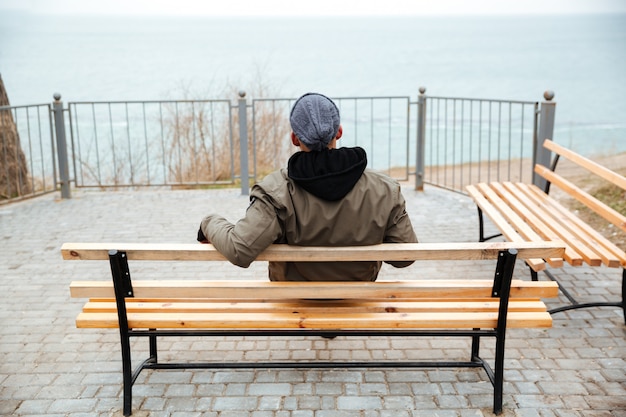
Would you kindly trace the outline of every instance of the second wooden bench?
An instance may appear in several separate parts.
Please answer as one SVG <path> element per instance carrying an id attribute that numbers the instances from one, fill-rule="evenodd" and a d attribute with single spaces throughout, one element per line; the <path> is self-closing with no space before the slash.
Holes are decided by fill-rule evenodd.
<path id="1" fill-rule="evenodd" d="M 626 254 L 623 250 L 549 195 L 550 187 L 557 187 L 565 193 L 591 209 L 593 213 L 605 219 L 621 231 L 626 233 L 626 216 L 600 201 L 570 181 L 555 172 L 559 158 L 565 158 L 574 163 L 580 169 L 597 176 L 618 188 L 626 191 L 626 178 L 593 161 L 557 144 L 550 140 L 546 140 L 543 146 L 555 154 L 550 168 L 537 164 L 534 172 L 547 181 L 544 190 L 533 184 L 506 182 L 483 183 L 467 186 L 467 191 L 476 203 L 479 213 L 479 241 L 486 241 L 498 236 L 485 236 L 483 215 L 487 215 L 505 238 L 512 242 L 529 242 L 562 241 L 567 245 L 563 257 L 525 259 L 531 270 L 533 280 L 537 280 L 537 272 L 542 271 L 553 281 L 558 282 L 557 278 L 546 268 L 546 262 L 553 268 L 563 267 L 564 261 L 573 266 L 579 266 L 586 264 L 593 267 L 602 266 L 622 269 L 621 301 L 617 301 L 580 303 L 559 283 L 562 292 L 572 304 L 550 310 L 554 313 L 573 309 L 602 306 L 622 307 L 626 322 Z"/>

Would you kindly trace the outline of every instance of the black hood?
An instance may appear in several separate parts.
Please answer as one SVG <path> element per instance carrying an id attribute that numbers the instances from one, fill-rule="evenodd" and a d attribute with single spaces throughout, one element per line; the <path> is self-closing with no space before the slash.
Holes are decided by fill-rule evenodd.
<path id="1" fill-rule="evenodd" d="M 325 149 L 321 151 L 305 152 L 298 152 L 289 159 L 288 166 L 288 176 L 301 187 L 312 194 L 325 200 L 334 201 L 341 199 L 350 191 L 359 180 L 367 165 L 367 158 L 365 150 L 359 147 L 351 148 Z"/>

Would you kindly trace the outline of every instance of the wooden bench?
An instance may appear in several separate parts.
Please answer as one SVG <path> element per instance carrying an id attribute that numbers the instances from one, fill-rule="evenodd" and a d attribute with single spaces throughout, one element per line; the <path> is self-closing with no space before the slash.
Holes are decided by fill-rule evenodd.
<path id="1" fill-rule="evenodd" d="M 497 243 L 411 244 L 387 244 L 361 247 L 303 248 L 285 245 L 273 245 L 258 257 L 257 261 L 345 261 L 386 260 L 390 261 L 431 260 L 447 264 L 455 260 L 475 260 L 496 259 L 494 275 L 483 280 L 472 280 L 461 277 L 436 277 L 439 279 L 365 282 L 286 282 L 219 280 L 140 280 L 130 275 L 129 261 L 227 261 L 211 245 L 189 244 L 161 244 L 65 243 L 62 248 L 63 258 L 69 260 L 106 260 L 110 265 L 113 279 L 104 281 L 76 281 L 71 283 L 71 296 L 89 299 L 75 321 L 78 328 L 120 328 L 123 376 L 123 415 L 131 415 L 133 385 L 142 369 L 224 368 L 365 367 L 483 367 L 494 388 L 494 411 L 497 415 L 502 410 L 505 328 L 546 328 L 552 325 L 551 317 L 541 298 L 558 296 L 558 286 L 553 282 L 536 282 L 512 279 L 516 255 L 526 258 L 563 256 L 564 246 L 558 243 Z M 391 336 L 470 337 L 472 342 L 469 360 L 425 362 L 315 362 L 227 363 L 217 362 L 195 363 L 163 363 L 158 360 L 157 338 L 172 336 L 243 336 Z M 131 338 L 148 337 L 150 356 L 135 369 L 131 369 Z M 478 355 L 481 337 L 495 337 L 494 369 Z"/>
<path id="2" fill-rule="evenodd" d="M 545 140 L 543 147 L 555 154 L 550 168 L 537 164 L 533 171 L 545 180 L 547 185 L 543 190 L 535 185 L 522 183 L 502 182 L 482 183 L 465 187 L 469 194 L 475 201 L 479 211 L 479 241 L 487 241 L 499 235 L 485 237 L 483 213 L 487 215 L 506 239 L 512 242 L 540 242 L 556 240 L 564 242 L 566 246 L 564 258 L 526 258 L 533 280 L 537 280 L 537 272 L 544 271 L 549 278 L 558 283 L 557 279 L 546 268 L 546 263 L 554 268 L 563 267 L 564 261 L 573 266 L 589 265 L 594 267 L 603 265 L 610 268 L 622 268 L 622 300 L 617 302 L 602 302 L 580 303 L 559 283 L 560 289 L 572 304 L 550 310 L 551 313 L 581 308 L 605 306 L 620 307 L 624 310 L 624 317 L 626 322 L 626 253 L 549 195 L 550 187 L 557 187 L 589 208 L 595 213 L 614 225 L 622 231 L 626 232 L 626 217 L 592 196 L 570 181 L 555 172 L 560 157 L 565 158 L 591 174 L 596 175 L 610 183 L 626 190 L 626 178 L 580 155 L 549 140 Z"/>

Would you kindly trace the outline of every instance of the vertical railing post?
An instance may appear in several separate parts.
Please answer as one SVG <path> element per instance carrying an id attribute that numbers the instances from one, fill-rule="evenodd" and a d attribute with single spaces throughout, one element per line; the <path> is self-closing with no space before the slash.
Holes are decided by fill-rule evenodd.
<path id="1" fill-rule="evenodd" d="M 539 112 L 539 126 L 534 145 L 533 177 L 533 184 L 544 190 L 546 184 L 546 180 L 535 173 L 534 168 L 535 164 L 539 164 L 549 168 L 551 165 L 551 152 L 543 147 L 543 143 L 545 139 L 554 139 L 554 135 L 555 113 L 556 103 L 552 101 L 554 97 L 554 92 L 547 90 L 544 94 L 545 101 L 542 102 Z"/>
<path id="2" fill-rule="evenodd" d="M 423 191 L 424 185 L 425 159 L 425 138 L 426 106 L 426 95 L 425 97 L 426 87 L 420 87 L 419 90 L 420 93 L 418 97 L 418 105 L 417 134 L 416 157 L 416 169 L 415 190 L 419 191 Z"/>
<path id="3" fill-rule="evenodd" d="M 63 104 L 61 100 L 61 94 L 55 92 L 54 97 L 53 109 L 54 117 L 58 160 L 61 189 L 61 197 L 65 199 L 71 198 L 69 168 L 67 153 L 65 126 Z"/>
<path id="4" fill-rule="evenodd" d="M 240 167 L 241 191 L 242 195 L 249 195 L 249 173 L 248 150 L 248 140 L 247 117 L 247 102 L 245 98 L 245 91 L 240 91 L 239 94 L 238 106 L 240 142 Z"/>

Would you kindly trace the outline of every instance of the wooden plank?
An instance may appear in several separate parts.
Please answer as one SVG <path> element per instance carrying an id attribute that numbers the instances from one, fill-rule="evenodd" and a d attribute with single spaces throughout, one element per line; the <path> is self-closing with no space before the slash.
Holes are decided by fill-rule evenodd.
<path id="1" fill-rule="evenodd" d="M 572 183 L 549 169 L 540 165 L 535 165 L 535 172 L 576 199 L 599 215 L 619 228 L 626 233 L 626 216 L 623 215 L 595 198 Z"/>
<path id="2" fill-rule="evenodd" d="M 381 299 L 324 299 L 285 299 L 279 300 L 260 298 L 255 299 L 219 298 L 151 298 L 131 297 L 126 299 L 126 303 L 132 303 L 136 304 L 147 303 L 159 303 L 163 304 L 172 303 L 195 303 L 197 304 L 208 303 L 214 304 L 219 303 L 232 305 L 241 303 L 269 305 L 268 304 L 298 306 L 306 306 L 310 304 L 313 306 L 322 305 L 331 305 L 335 306 L 348 305 L 353 306 L 394 302 L 401 303 L 418 303 L 433 302 L 444 303 L 467 302 L 470 300 L 477 303 L 485 303 L 497 300 L 491 297 L 435 297 L 406 297 L 399 300 Z M 519 296 L 525 291 L 529 289 L 523 288 L 515 297 L 511 297 L 509 301 L 518 303 L 529 302 L 534 302 L 539 299 L 533 296 L 525 297 Z M 85 305 L 90 304 L 95 305 L 99 303 L 105 304 L 110 303 L 115 303 L 115 299 L 108 297 L 102 298 L 98 297 L 88 298 L 88 300 Z M 553 289 L 553 284 L 548 284 L 547 288 L 543 290 L 545 294 Z M 529 291 L 535 291 L 535 288 Z"/>
<path id="3" fill-rule="evenodd" d="M 506 239 L 512 242 L 520 242 L 525 241 L 509 223 L 504 218 L 500 213 L 483 195 L 474 185 L 470 185 L 466 187 L 468 193 L 473 199 L 477 205 L 483 212 L 496 226 L 501 232 Z M 545 269 L 545 261 L 541 258 L 533 258 L 529 259 L 524 259 L 530 268 L 537 272 L 541 271 Z"/>
<path id="4" fill-rule="evenodd" d="M 520 242 L 525 241 L 500 213 L 495 206 L 490 203 L 476 186 L 471 185 L 466 187 L 469 194 L 481 209 L 492 221 L 501 232 L 506 239 L 512 242 Z"/>
<path id="5" fill-rule="evenodd" d="M 461 299 L 445 300 L 429 299 L 422 301 L 400 302 L 352 302 L 346 301 L 290 302 L 286 303 L 278 302 L 173 302 L 156 299 L 152 301 L 135 301 L 131 299 L 126 301 L 127 312 L 136 313 L 235 313 L 282 312 L 305 311 L 310 312 L 339 313 L 360 312 L 364 313 L 407 312 L 437 312 L 498 311 L 499 305 L 499 299 Z M 546 311 L 546 305 L 538 299 L 510 299 L 508 311 Z M 89 301 L 83 308 L 83 312 L 89 313 L 106 312 L 117 312 L 116 302 L 95 302 Z"/>
<path id="6" fill-rule="evenodd" d="M 546 195 L 542 190 L 535 186 L 532 185 L 528 187 L 530 191 L 537 195 L 537 197 L 552 207 L 552 210 L 559 211 L 561 215 L 567 217 L 589 236 L 596 240 L 598 242 L 621 260 L 623 266 L 626 266 L 626 255 L 623 250 L 618 247 L 589 225 L 566 208 L 561 205 L 552 198 Z"/>
<path id="7" fill-rule="evenodd" d="M 554 224 L 558 224 L 566 229 L 580 241 L 597 254 L 605 265 L 609 267 L 619 267 L 622 262 L 626 263 L 626 254 L 611 242 L 579 218 L 573 213 L 546 194 L 536 186 L 520 183 L 514 184 L 514 186 L 519 192 L 524 194 L 538 209 L 542 210 L 543 215 L 550 218 Z"/>
<path id="8" fill-rule="evenodd" d="M 258 313 L 250 314 L 222 313 L 216 314 L 174 313 L 150 314 L 134 313 L 128 314 L 129 327 L 135 329 L 213 329 L 220 330 L 243 329 L 304 329 L 325 329 L 329 330 L 350 329 L 447 329 L 496 328 L 498 314 L 493 312 L 451 313 L 429 312 L 427 313 L 341 314 L 318 314 L 309 316 L 297 313 Z M 512 312 L 507 315 L 507 328 L 546 328 L 552 325 L 550 314 L 546 312 Z M 80 313 L 75 321 L 78 328 L 117 328 L 118 324 L 117 313 Z"/>
<path id="9" fill-rule="evenodd" d="M 518 250 L 518 256 L 524 259 L 544 256 L 557 257 L 564 251 L 564 245 L 557 242 L 521 242 L 514 244 L 510 242 L 456 242 L 454 243 L 388 243 L 377 245 L 341 247 L 307 247 L 304 251 L 302 247 L 280 244 L 272 245 L 257 257 L 256 261 L 295 261 L 299 262 L 316 261 L 397 261 L 426 260 L 477 260 L 496 259 L 500 251 L 514 248 Z M 113 249 L 127 252 L 129 260 L 208 261 L 223 261 L 227 260 L 211 244 L 181 244 L 119 243 L 64 243 L 61 252 L 65 260 L 108 260 L 108 252 Z"/>
<path id="10" fill-rule="evenodd" d="M 545 240 L 529 226 L 505 201 L 501 199 L 493 189 L 487 183 L 481 183 L 476 186 L 488 200 L 517 231 L 526 241 L 541 242 Z"/>
<path id="11" fill-rule="evenodd" d="M 492 186 L 501 197 L 529 224 L 540 234 L 547 240 L 563 240 L 568 246 L 565 251 L 564 257 L 572 266 L 581 266 L 583 260 L 592 266 L 599 266 L 602 262 L 600 258 L 586 245 L 557 223 L 549 222 L 550 216 L 543 213 L 525 197 L 525 193 L 521 193 L 510 183 L 493 183 Z"/>
<path id="12" fill-rule="evenodd" d="M 249 281 L 169 280 L 151 281 L 133 280 L 135 298 L 196 298 L 284 300 L 289 299 L 335 299 L 339 297 L 346 299 L 369 299 L 437 298 L 450 297 L 458 298 L 475 297 L 491 297 L 492 280 L 441 280 L 355 282 L 285 282 Z M 511 287 L 511 297 L 519 298 L 554 297 L 558 296 L 558 285 L 550 281 L 535 281 L 513 280 Z M 75 298 L 114 297 L 112 281 L 75 281 L 70 284 L 70 295 Z"/>
<path id="13" fill-rule="evenodd" d="M 619 187 L 626 190 L 626 178 L 603 166 L 566 148 L 563 147 L 548 139 L 545 139 L 543 146 L 546 148 L 579 165 L 580 166 Z"/>
<path id="14" fill-rule="evenodd" d="M 517 231 L 526 241 L 539 242 L 544 241 L 540 235 L 518 215 L 515 212 L 508 204 L 499 197 L 495 191 L 491 189 L 489 185 L 484 183 L 481 183 L 476 186 L 481 192 L 497 209 L 502 215 Z M 547 255 L 542 257 L 552 266 L 557 267 L 563 266 L 562 259 L 565 251 L 557 257 Z"/>

